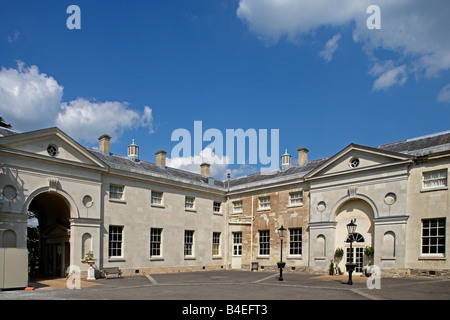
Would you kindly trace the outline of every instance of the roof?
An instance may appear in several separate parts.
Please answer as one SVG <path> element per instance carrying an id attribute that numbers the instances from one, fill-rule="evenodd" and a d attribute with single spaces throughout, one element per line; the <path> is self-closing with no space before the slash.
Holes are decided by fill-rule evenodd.
<path id="1" fill-rule="evenodd" d="M 119 170 L 132 171 L 143 173 L 152 173 L 170 178 L 176 178 L 221 188 L 224 188 L 228 186 L 227 180 L 220 180 L 212 178 L 208 178 L 200 174 L 169 167 L 163 168 L 154 163 L 143 161 L 136 161 L 127 157 L 114 154 L 106 154 L 97 149 L 93 148 L 84 147 L 87 151 L 112 168 Z M 375 147 L 367 147 L 370 149 L 379 149 L 393 153 L 401 153 L 413 156 L 421 156 L 439 152 L 450 152 L 450 130 L 446 131 L 424 136 L 386 144 Z M 230 187 L 236 187 L 259 182 L 266 181 L 284 179 L 294 179 L 301 178 L 331 158 L 329 157 L 320 159 L 312 160 L 300 166 L 295 165 L 283 170 L 279 169 L 256 173 L 236 178 L 230 180 Z M 11 129 L 0 127 L 0 137 L 4 137 L 21 134 Z"/>

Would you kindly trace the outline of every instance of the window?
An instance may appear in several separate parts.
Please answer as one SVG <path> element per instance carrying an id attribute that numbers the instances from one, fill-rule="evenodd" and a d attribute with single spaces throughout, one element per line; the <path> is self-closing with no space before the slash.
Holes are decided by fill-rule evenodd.
<path id="1" fill-rule="evenodd" d="M 111 184 L 110 187 L 109 198 L 115 200 L 123 200 L 123 196 L 124 186 L 115 185 Z"/>
<path id="2" fill-rule="evenodd" d="M 301 255 L 302 253 L 302 228 L 291 228 L 289 233 L 290 235 L 289 250 L 290 255 Z"/>
<path id="3" fill-rule="evenodd" d="M 58 152 L 58 147 L 52 144 L 51 144 L 49 145 L 48 145 L 47 149 L 47 153 L 52 157 L 56 157 L 58 155 L 59 151 Z"/>
<path id="4" fill-rule="evenodd" d="M 151 204 L 154 205 L 158 205 L 162 206 L 163 204 L 163 192 L 151 191 Z"/>
<path id="5" fill-rule="evenodd" d="M 194 231 L 186 230 L 185 229 L 184 244 L 184 256 L 193 256 L 193 252 L 194 236 Z"/>
<path id="6" fill-rule="evenodd" d="M 213 232 L 212 245 L 212 255 L 215 256 L 220 256 L 220 239 L 221 233 L 219 232 Z"/>
<path id="7" fill-rule="evenodd" d="M 213 204 L 213 212 L 216 213 L 220 213 L 221 211 L 221 207 L 222 203 L 220 202 L 218 202 L 214 201 Z"/>
<path id="8" fill-rule="evenodd" d="M 122 251 L 123 231 L 123 226 L 109 226 L 109 257 L 122 257 Z"/>
<path id="9" fill-rule="evenodd" d="M 243 204 L 242 200 L 237 200 L 239 201 L 233 201 L 233 213 L 241 213 L 243 209 Z"/>
<path id="10" fill-rule="evenodd" d="M 242 232 L 234 232 L 233 235 L 233 256 L 242 256 Z"/>
<path id="11" fill-rule="evenodd" d="M 259 255 L 270 255 L 270 230 L 262 230 L 260 231 L 259 232 Z"/>
<path id="12" fill-rule="evenodd" d="M 194 210 L 195 200 L 195 198 L 193 197 L 186 196 L 185 199 L 185 209 L 187 209 Z"/>
<path id="13" fill-rule="evenodd" d="M 270 196 L 266 196 L 264 197 L 260 197 L 259 200 L 259 209 L 262 210 L 269 210 L 270 208 Z"/>
<path id="14" fill-rule="evenodd" d="M 447 182 L 448 182 L 447 178 L 448 174 L 447 173 L 447 169 L 443 169 L 445 170 L 441 170 L 429 172 L 424 172 L 423 175 L 423 188 L 426 189 L 432 188 L 447 187 Z"/>
<path id="15" fill-rule="evenodd" d="M 162 230 L 164 229 L 156 228 L 151 228 L 150 233 L 150 257 L 160 257 L 162 256 L 161 252 L 162 234 Z"/>
<path id="16" fill-rule="evenodd" d="M 446 226 L 445 228 L 446 218 L 440 218 L 436 219 L 422 219 L 422 254 L 430 254 L 445 255 L 445 238 Z"/>
<path id="17" fill-rule="evenodd" d="M 357 158 L 352 158 L 349 162 L 349 167 L 352 168 L 357 168 L 360 164 L 360 160 Z"/>
<path id="18" fill-rule="evenodd" d="M 300 192 L 293 192 L 289 194 L 290 204 L 291 205 L 301 205 L 303 202 L 303 191 L 298 191 Z"/>

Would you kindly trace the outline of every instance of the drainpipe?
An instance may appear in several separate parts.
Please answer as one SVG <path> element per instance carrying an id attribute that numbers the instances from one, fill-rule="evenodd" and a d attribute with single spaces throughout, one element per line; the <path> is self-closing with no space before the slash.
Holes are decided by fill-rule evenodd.
<path id="1" fill-rule="evenodd" d="M 227 170 L 227 178 L 228 182 L 227 193 L 227 247 L 226 266 L 226 270 L 230 269 L 229 268 L 229 253 L 230 249 L 229 244 L 229 222 L 230 224 L 229 215 L 229 209 L 230 203 L 229 205 L 230 199 L 229 195 L 230 187 L 230 182 L 231 170 Z"/>
<path id="2" fill-rule="evenodd" d="M 252 194 L 252 199 L 251 216 L 251 243 L 250 252 L 251 250 L 250 259 L 250 266 L 252 266 L 253 256 L 253 220 L 254 210 L 253 206 L 254 202 L 254 197 Z"/>

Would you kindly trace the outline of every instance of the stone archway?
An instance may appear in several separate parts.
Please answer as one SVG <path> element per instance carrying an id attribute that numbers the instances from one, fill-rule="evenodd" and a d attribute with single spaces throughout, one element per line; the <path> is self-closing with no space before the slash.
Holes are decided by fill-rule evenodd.
<path id="1" fill-rule="evenodd" d="M 64 277 L 68 266 L 70 265 L 70 228 L 71 208 L 70 204 L 64 197 L 57 193 L 48 191 L 36 195 L 31 201 L 28 206 L 28 211 L 33 212 L 38 221 L 38 233 L 39 249 L 38 256 L 39 266 L 38 273 L 41 275 L 59 277 Z"/>
<path id="2" fill-rule="evenodd" d="M 343 248 L 345 253 L 340 266 L 341 270 L 345 270 L 344 265 L 352 255 L 352 262 L 359 263 L 358 272 L 361 272 L 361 270 L 366 261 L 363 261 L 363 251 L 366 246 L 373 246 L 374 224 L 374 212 L 371 205 L 367 202 L 361 199 L 350 199 L 339 206 L 336 211 L 336 221 L 335 248 Z M 352 243 L 353 249 L 350 253 L 348 238 L 347 225 L 352 219 L 356 219 L 358 240 Z"/>

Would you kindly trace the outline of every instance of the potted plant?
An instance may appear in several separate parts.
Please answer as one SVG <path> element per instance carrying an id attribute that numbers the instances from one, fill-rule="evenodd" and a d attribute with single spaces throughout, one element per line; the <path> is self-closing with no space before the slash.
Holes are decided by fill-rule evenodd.
<path id="1" fill-rule="evenodd" d="M 365 266 L 364 271 L 366 276 L 370 277 L 372 273 L 372 269 L 371 267 L 373 264 L 374 248 L 370 246 L 366 246 L 364 249 L 364 256 L 367 257 L 368 263 L 368 264 L 369 265 Z"/>
<path id="2" fill-rule="evenodd" d="M 346 269 L 348 273 L 349 271 L 349 273 L 354 271 L 356 267 L 356 263 L 355 263 L 351 262 L 353 263 L 346 263 Z"/>
<path id="3" fill-rule="evenodd" d="M 94 253 L 91 251 L 90 251 L 85 254 L 85 259 L 82 260 L 83 263 L 85 263 L 89 264 L 88 275 L 88 280 L 96 280 L 95 275 L 95 270 L 94 266 L 96 259 L 94 259 Z"/>
<path id="4" fill-rule="evenodd" d="M 329 273 L 329 275 L 333 275 L 334 273 L 334 265 L 333 260 L 330 260 Z"/>
<path id="5" fill-rule="evenodd" d="M 280 268 L 285 268 L 286 262 L 279 261 L 280 262 L 277 262 L 278 269 L 279 268 L 282 269 Z"/>
<path id="6" fill-rule="evenodd" d="M 344 254 L 344 250 L 342 248 L 338 248 L 335 250 L 334 257 L 334 261 L 336 262 L 335 267 L 336 271 L 336 275 L 338 275 L 342 273 L 338 265 L 342 259 Z"/>

